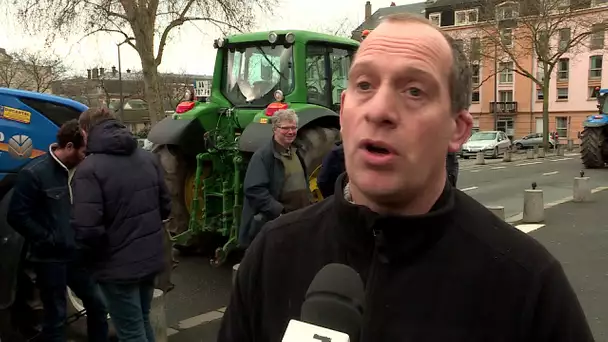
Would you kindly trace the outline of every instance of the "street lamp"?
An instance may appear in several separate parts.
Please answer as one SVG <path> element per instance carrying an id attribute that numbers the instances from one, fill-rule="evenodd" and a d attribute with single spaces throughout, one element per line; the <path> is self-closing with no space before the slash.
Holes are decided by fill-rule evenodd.
<path id="1" fill-rule="evenodd" d="M 123 86 L 122 79 L 121 60 L 121 56 L 120 49 L 121 45 L 130 41 L 134 39 L 135 38 L 127 38 L 122 42 L 117 44 L 118 62 L 119 85 L 120 101 L 119 121 L 123 122 L 124 114 L 124 105 Z"/>

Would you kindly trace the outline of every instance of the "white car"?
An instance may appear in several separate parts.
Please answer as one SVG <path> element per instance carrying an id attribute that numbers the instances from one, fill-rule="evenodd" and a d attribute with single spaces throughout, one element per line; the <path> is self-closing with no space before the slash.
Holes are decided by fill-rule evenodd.
<path id="1" fill-rule="evenodd" d="M 496 158 L 501 154 L 510 149 L 512 144 L 510 140 L 503 131 L 481 131 L 479 132 L 475 132 L 462 147 L 460 154 L 461 158 L 467 159 L 472 156 L 476 156 L 478 152 L 482 152 L 486 155 Z"/>

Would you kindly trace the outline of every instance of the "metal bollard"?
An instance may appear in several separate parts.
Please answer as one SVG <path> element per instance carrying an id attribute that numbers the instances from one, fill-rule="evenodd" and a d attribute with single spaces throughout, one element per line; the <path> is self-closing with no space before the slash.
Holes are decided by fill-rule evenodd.
<path id="1" fill-rule="evenodd" d="M 562 145 L 558 145 L 557 148 L 557 156 L 563 156 L 565 155 L 564 150 L 564 146 Z"/>
<path id="2" fill-rule="evenodd" d="M 538 158 L 545 158 L 545 150 L 544 148 L 540 148 L 538 151 Z"/>
<path id="3" fill-rule="evenodd" d="M 158 289 L 155 289 L 153 295 L 149 317 L 150 323 L 154 332 L 155 342 L 168 342 L 167 331 L 167 324 L 165 310 L 165 299 L 164 292 Z"/>
<path id="4" fill-rule="evenodd" d="M 485 163 L 485 157 L 484 152 L 480 151 L 481 152 L 477 152 L 476 160 L 475 164 L 478 165 L 484 165 Z"/>
<path id="5" fill-rule="evenodd" d="M 584 177 L 584 171 L 580 171 L 580 177 L 574 177 L 573 194 L 573 202 L 589 202 L 591 199 L 592 191 L 591 193 L 590 178 L 588 177 Z"/>
<path id="6" fill-rule="evenodd" d="M 532 189 L 526 189 L 524 195 L 523 222 L 526 223 L 539 223 L 544 221 L 544 205 L 543 190 L 536 189 L 537 185 L 534 181 L 532 184 Z"/>
<path id="7" fill-rule="evenodd" d="M 526 159 L 534 159 L 535 155 L 534 157 L 535 154 L 533 149 L 530 149 L 526 150 Z"/>
<path id="8" fill-rule="evenodd" d="M 239 264 L 235 264 L 232 269 L 233 269 L 232 274 L 232 281 L 233 287 L 236 281 L 237 273 L 240 266 L 240 262 Z"/>
<path id="9" fill-rule="evenodd" d="M 512 153 L 510 149 L 507 149 L 504 153 L 503 158 L 503 162 L 511 162 L 512 158 Z"/>
<path id="10" fill-rule="evenodd" d="M 505 219 L 505 213 L 504 206 L 486 206 L 486 208 L 499 218 L 504 221 Z"/>

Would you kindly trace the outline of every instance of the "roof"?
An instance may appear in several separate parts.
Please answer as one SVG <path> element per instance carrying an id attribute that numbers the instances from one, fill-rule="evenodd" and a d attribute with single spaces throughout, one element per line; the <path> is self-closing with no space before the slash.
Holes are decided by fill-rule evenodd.
<path id="1" fill-rule="evenodd" d="M 403 13 L 409 13 L 424 16 L 425 14 L 425 8 L 426 2 L 418 2 L 418 3 L 380 8 L 374 12 L 370 18 L 358 26 L 353 32 L 353 39 L 359 39 L 360 34 L 363 30 L 368 29 L 374 29 L 379 23 L 381 18 L 388 15 L 392 14 Z"/>
<path id="2" fill-rule="evenodd" d="M 437 8 L 450 7 L 457 8 L 468 7 L 465 5 L 469 4 L 473 4 L 478 3 L 481 1 L 479 0 L 435 0 L 435 2 L 429 2 L 426 6 L 427 11 Z"/>
<path id="3" fill-rule="evenodd" d="M 81 103 L 67 98 L 54 95 L 47 94 L 30 91 L 8 88 L 0 88 L 0 95 L 4 95 L 18 97 L 27 98 L 35 100 L 44 101 L 53 103 L 73 108 L 79 111 L 84 111 L 88 109 L 88 107 Z"/>
<path id="4" fill-rule="evenodd" d="M 274 30 L 270 31 L 247 33 L 228 36 L 227 39 L 229 43 L 244 43 L 254 41 L 267 41 L 269 33 L 273 32 L 279 35 L 290 33 L 294 34 L 296 42 L 301 39 L 304 40 L 322 40 L 331 43 L 358 46 L 359 42 L 353 40 L 353 39 L 342 37 L 321 33 L 311 31 L 295 30 Z"/>

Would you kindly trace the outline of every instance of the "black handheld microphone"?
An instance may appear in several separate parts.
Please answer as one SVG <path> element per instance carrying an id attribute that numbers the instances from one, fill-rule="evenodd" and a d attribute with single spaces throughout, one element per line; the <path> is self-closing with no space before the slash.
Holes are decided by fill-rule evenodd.
<path id="1" fill-rule="evenodd" d="M 306 341 L 315 342 L 319 341 L 332 342 L 358 342 L 362 322 L 365 300 L 364 286 L 360 277 L 352 268 L 343 264 L 326 264 L 316 275 L 308 289 L 301 311 L 301 321 L 291 320 L 284 335 L 283 342 L 302 342 Z"/>

